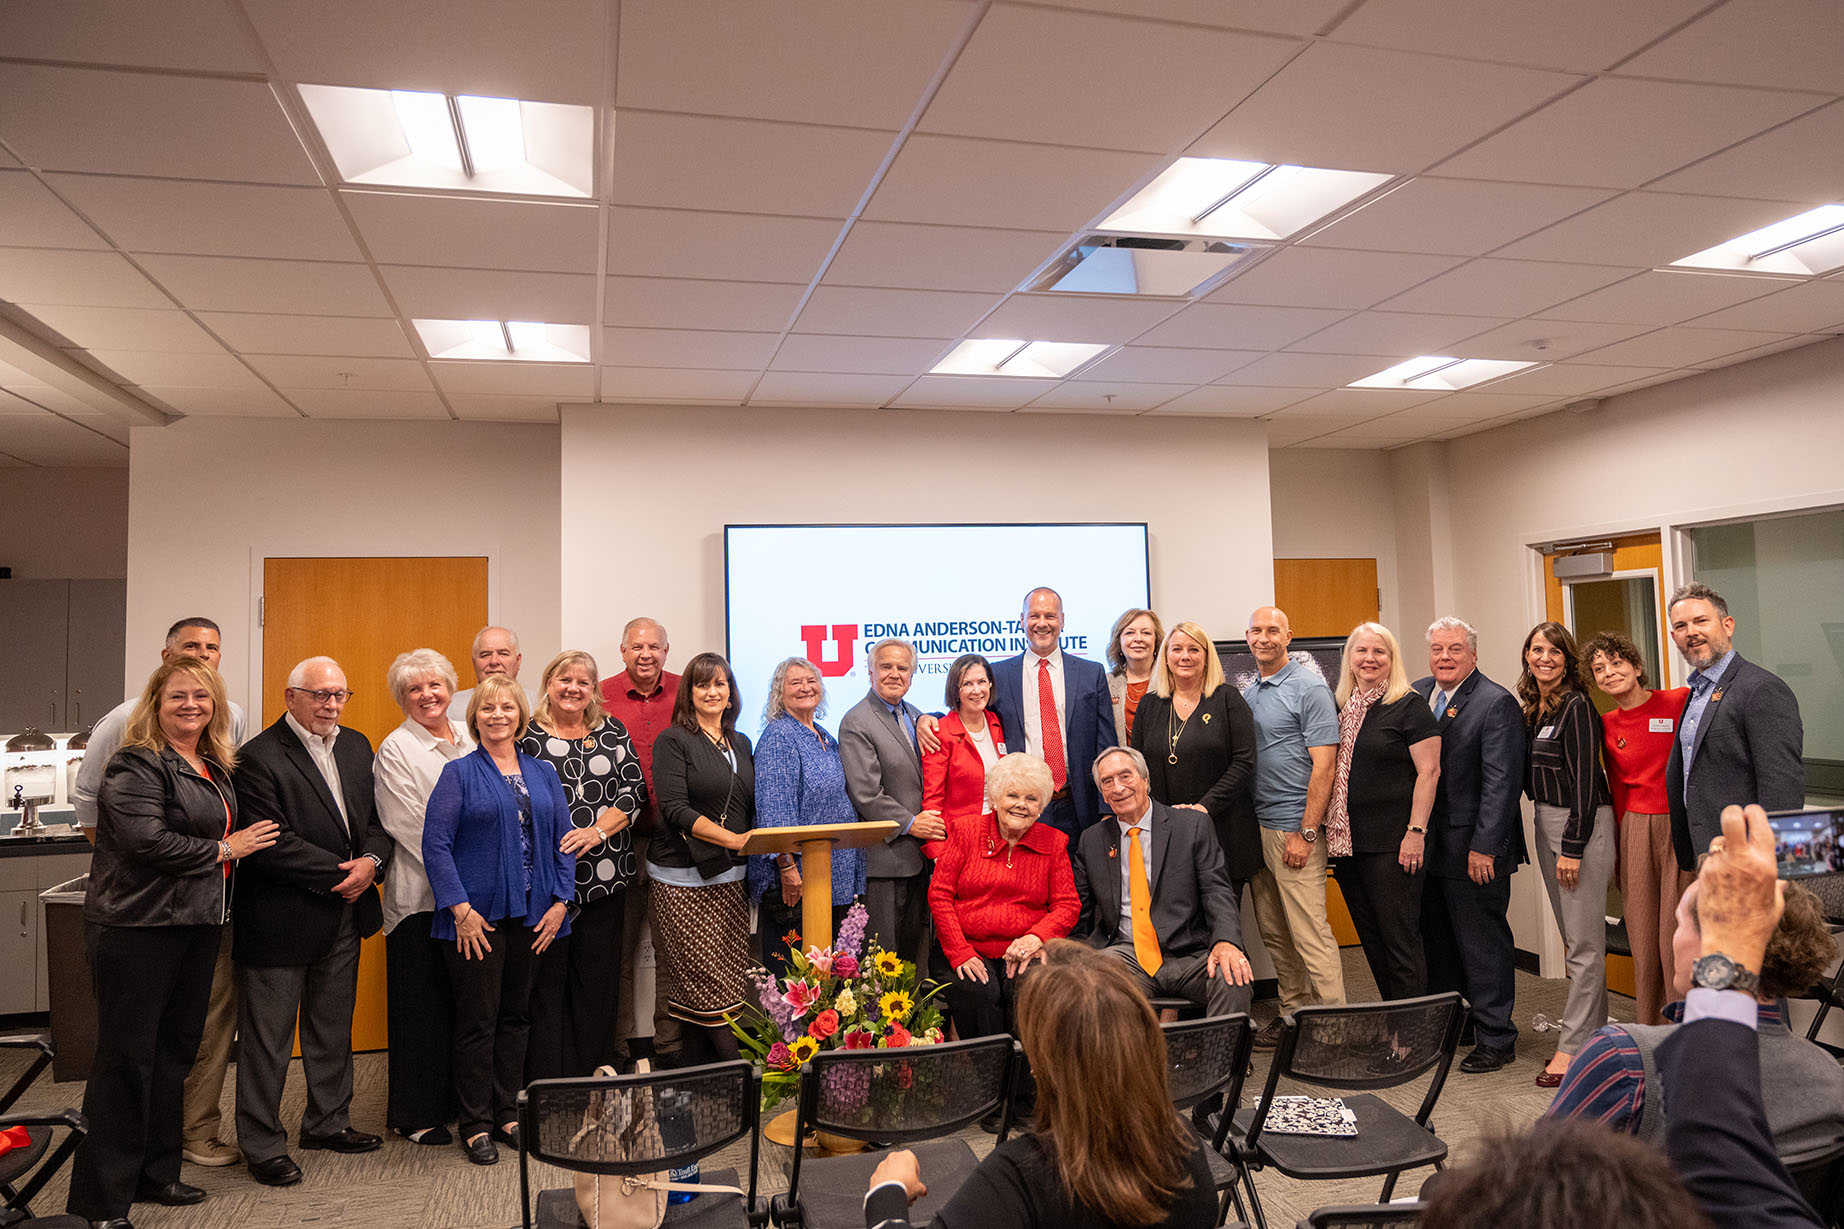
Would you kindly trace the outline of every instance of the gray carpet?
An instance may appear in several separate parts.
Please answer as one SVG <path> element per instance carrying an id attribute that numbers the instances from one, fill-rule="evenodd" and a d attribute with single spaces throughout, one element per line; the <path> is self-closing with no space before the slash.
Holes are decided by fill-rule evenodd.
<path id="1" fill-rule="evenodd" d="M 363 1226 L 367 1229 L 503 1229 L 520 1223 L 517 1155 L 502 1147 L 502 1162 L 488 1169 L 468 1165 L 457 1147 L 421 1147 L 388 1135 L 380 1152 L 353 1157 L 321 1152 L 294 1154 L 306 1177 L 299 1186 L 277 1189 L 256 1185 L 241 1166 L 211 1170 L 187 1164 L 182 1177 L 211 1193 L 203 1204 L 177 1210 L 137 1204 L 132 1215 L 138 1229 L 274 1229 L 287 1226 Z M 1516 1020 L 1523 1031 L 1518 1062 L 1490 1075 L 1463 1075 L 1455 1068 L 1433 1117 L 1436 1131 L 1462 1157 L 1470 1142 L 1491 1133 L 1518 1130 L 1539 1116 L 1552 1095 L 1532 1082 L 1553 1052 L 1557 1034 L 1530 1032 L 1535 1015 L 1559 1018 L 1568 983 L 1518 973 Z M 1266 1170 L 1256 1178 L 1271 1226 L 1292 1225 L 1314 1207 L 1374 1201 L 1381 1179 L 1303 1184 Z M 353 1122 L 361 1129 L 382 1132 L 386 1087 L 386 1059 L 382 1053 L 357 1057 Z M 81 1105 L 81 1083 L 53 1084 L 47 1074 L 25 1093 L 19 1108 L 25 1110 Z M 1375 997 L 1374 984 L 1358 948 L 1344 950 L 1347 991 L 1355 1002 Z M 758 1189 L 769 1194 L 785 1190 L 786 1149 L 764 1144 Z M 284 1123 L 297 1124 L 305 1093 L 298 1065 L 290 1077 L 283 1108 Z M 1404 1112 L 1414 1112 L 1425 1092 L 1425 1080 L 1382 1094 Z M 67 1169 L 35 1205 L 41 1213 L 62 1210 Z M 747 1171 L 748 1147 L 740 1144 L 705 1163 Z M 537 1166 L 533 1190 L 568 1185 L 568 1174 Z M 0 1088 L 23 1071 L 24 1060 L 9 1052 L 0 1055 Z M 1430 1170 L 1403 1175 L 1397 1195 L 1413 1195 Z M 1249 1090 L 1258 1090 L 1267 1072 L 1267 1057 L 1257 1053 Z M 974 1130 L 965 1137 L 980 1156 L 991 1149 L 991 1137 Z M 1611 999 L 1616 1018 L 1632 1019 L 1632 1001 L 1616 994 Z M 1271 1000 L 1255 1005 L 1258 1022 L 1273 1017 L 1277 1005 Z M 234 1080 L 226 1080 L 225 1121 L 230 1122 Z"/>

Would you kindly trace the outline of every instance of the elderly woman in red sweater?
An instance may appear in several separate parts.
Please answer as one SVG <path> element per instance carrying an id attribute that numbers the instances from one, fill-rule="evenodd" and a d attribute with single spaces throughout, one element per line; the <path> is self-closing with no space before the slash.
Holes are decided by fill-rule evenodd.
<path id="1" fill-rule="evenodd" d="M 1063 833 L 1038 821 L 1054 789 L 1051 771 L 1041 758 L 1015 752 L 1001 757 L 985 774 L 992 811 L 950 829 L 947 850 L 939 859 L 929 888 L 929 900 L 941 946 L 956 975 L 945 988 L 956 1027 L 961 1038 L 1012 1032 L 1016 982 L 1027 967 L 1040 959 L 1048 941 L 1069 935 L 1081 910 Z"/>

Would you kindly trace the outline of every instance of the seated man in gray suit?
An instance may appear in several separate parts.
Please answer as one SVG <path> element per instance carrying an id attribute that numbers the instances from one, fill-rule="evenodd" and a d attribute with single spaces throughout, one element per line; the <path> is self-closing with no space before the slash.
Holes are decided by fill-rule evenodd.
<path id="1" fill-rule="evenodd" d="M 1124 961 L 1148 995 L 1183 997 L 1206 1008 L 1211 1016 L 1248 1011 L 1252 1000 L 1252 969 L 1241 944 L 1239 912 L 1220 845 L 1207 813 L 1171 808 L 1150 799 L 1146 759 L 1134 749 L 1114 747 L 1105 751 L 1093 762 L 1092 775 L 1113 816 L 1083 832 L 1072 864 L 1082 910 L 1075 934 Z"/>
<path id="2" fill-rule="evenodd" d="M 920 841 L 943 839 L 947 830 L 938 812 L 922 810 L 923 780 L 915 730 L 920 711 L 905 699 L 917 663 L 914 647 L 905 641 L 893 638 L 880 641 L 870 649 L 871 692 L 843 716 L 839 728 L 840 753 L 848 792 L 860 821 L 894 821 L 899 831 L 867 852 L 867 902 L 869 930 L 886 948 L 926 968 L 927 884 Z"/>

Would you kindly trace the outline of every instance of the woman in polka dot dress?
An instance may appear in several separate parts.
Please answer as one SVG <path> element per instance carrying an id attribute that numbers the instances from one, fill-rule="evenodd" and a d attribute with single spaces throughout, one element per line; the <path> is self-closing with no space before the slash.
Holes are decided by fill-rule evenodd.
<path id="1" fill-rule="evenodd" d="M 520 742 L 521 752 L 548 763 L 557 771 L 570 805 L 571 828 L 561 847 L 577 856 L 570 940 L 554 944 L 542 959 L 532 1009 L 532 1030 L 527 1061 L 527 1079 L 590 1075 L 598 1065 L 616 1061 L 625 889 L 639 871 L 628 826 L 646 800 L 646 781 L 624 725 L 602 709 L 597 664 L 585 651 L 564 651 L 543 670 L 540 700 Z"/>

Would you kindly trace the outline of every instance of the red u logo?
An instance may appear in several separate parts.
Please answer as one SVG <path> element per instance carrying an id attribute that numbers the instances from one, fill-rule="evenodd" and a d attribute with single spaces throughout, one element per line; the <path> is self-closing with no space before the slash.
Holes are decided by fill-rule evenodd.
<path id="1" fill-rule="evenodd" d="M 830 627 L 831 639 L 836 646 L 837 656 L 829 659 L 824 653 L 828 629 L 825 625 L 803 625 L 800 630 L 807 656 L 818 668 L 823 677 L 839 677 L 849 674 L 854 664 L 854 648 L 859 628 L 853 624 L 835 624 Z"/>

